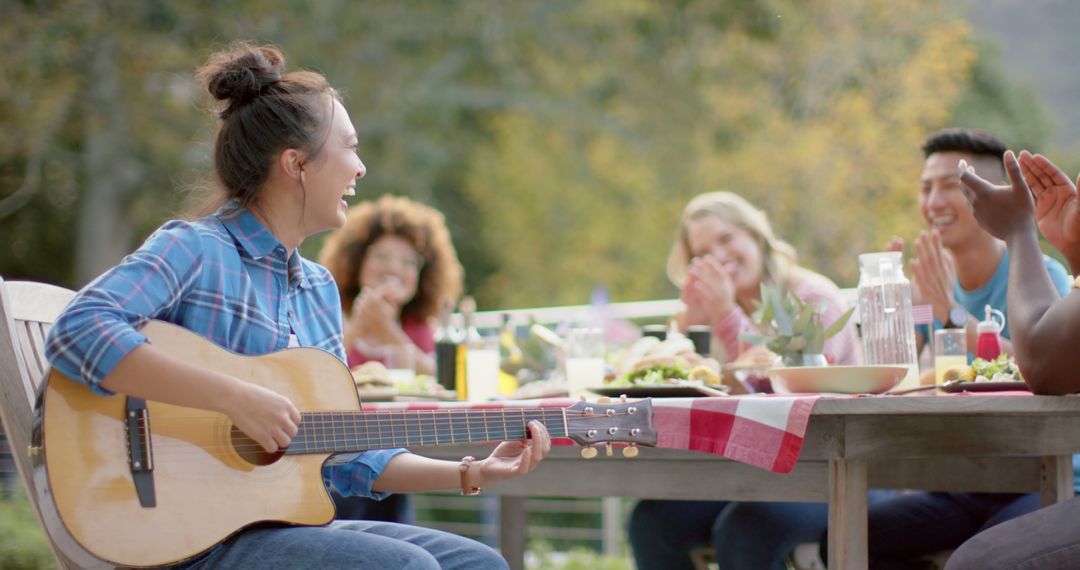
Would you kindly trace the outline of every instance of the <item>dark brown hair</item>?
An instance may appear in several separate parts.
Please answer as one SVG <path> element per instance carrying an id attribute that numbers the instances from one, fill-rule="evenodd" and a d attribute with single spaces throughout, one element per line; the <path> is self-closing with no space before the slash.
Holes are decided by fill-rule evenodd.
<path id="1" fill-rule="evenodd" d="M 403 306 L 400 317 L 423 322 L 437 315 L 444 299 L 456 300 L 462 291 L 463 269 L 458 259 L 442 214 L 427 206 L 404 197 L 385 195 L 377 200 L 358 204 L 349 210 L 345 225 L 328 236 L 319 255 L 319 263 L 327 267 L 337 283 L 343 307 L 347 316 L 360 289 L 360 271 L 369 248 L 381 237 L 391 235 L 405 239 L 425 260 L 419 274 L 416 295 Z"/>
<path id="2" fill-rule="evenodd" d="M 259 191 L 268 178 L 273 162 L 283 150 L 291 148 L 305 151 L 308 161 L 318 155 L 328 135 L 333 109 L 333 101 L 339 99 L 339 95 L 322 75 L 311 71 L 294 71 L 286 73 L 284 56 L 275 46 L 258 46 L 245 42 L 237 42 L 214 54 L 196 71 L 196 78 L 218 102 L 217 113 L 221 120 L 214 147 L 214 172 L 221 189 L 198 209 L 204 215 L 230 199 L 248 208 L 257 200 Z"/>

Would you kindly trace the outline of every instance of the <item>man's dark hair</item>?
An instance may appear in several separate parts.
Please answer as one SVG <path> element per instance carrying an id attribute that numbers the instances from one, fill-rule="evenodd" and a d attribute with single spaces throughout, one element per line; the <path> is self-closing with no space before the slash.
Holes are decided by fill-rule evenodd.
<path id="1" fill-rule="evenodd" d="M 927 138 L 922 147 L 924 157 L 928 157 L 932 154 L 942 152 L 962 152 L 978 156 L 983 155 L 1001 160 L 1007 149 L 1004 143 L 989 133 L 975 129 L 949 128 L 935 132 Z"/>

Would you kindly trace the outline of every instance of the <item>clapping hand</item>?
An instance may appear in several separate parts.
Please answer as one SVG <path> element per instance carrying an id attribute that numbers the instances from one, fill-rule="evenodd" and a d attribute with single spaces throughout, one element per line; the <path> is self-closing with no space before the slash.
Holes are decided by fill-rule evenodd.
<path id="1" fill-rule="evenodd" d="M 398 320 L 399 305 L 397 301 L 401 287 L 397 281 L 386 281 L 374 287 L 365 287 L 355 299 L 346 328 L 351 336 L 358 340 L 368 341 L 375 345 L 383 344 L 394 341 L 399 335 L 400 327 Z"/>
<path id="2" fill-rule="evenodd" d="M 936 231 L 922 231 L 916 241 L 915 248 L 917 257 L 910 262 L 913 283 L 918 290 L 921 303 L 932 304 L 934 315 L 940 322 L 948 321 L 948 313 L 954 302 L 954 285 L 956 278 L 955 263 L 951 255 L 942 245 L 940 234 Z"/>
<path id="3" fill-rule="evenodd" d="M 1021 151 L 1018 161 L 1023 177 L 1030 189 L 1035 205 L 1035 215 L 1039 228 L 1048 241 L 1071 260 L 1080 257 L 1080 200 L 1077 193 L 1077 187 L 1062 170 L 1041 154 L 1033 155 L 1026 151 Z"/>
<path id="4" fill-rule="evenodd" d="M 975 217 L 982 228 L 996 237 L 1003 240 L 1015 232 L 1035 231 L 1034 217 L 1035 207 L 1033 197 L 1013 151 L 1007 151 L 1003 159 L 1010 181 L 1009 185 L 995 186 L 981 177 L 964 161 L 960 162 L 960 178 L 966 189 L 965 194 L 972 205 Z"/>
<path id="5" fill-rule="evenodd" d="M 905 248 L 905 241 L 902 237 L 894 235 L 886 245 L 883 251 L 894 252 L 899 252 L 903 255 Z M 921 291 L 916 280 L 913 279 L 911 283 L 911 293 L 913 305 L 921 305 L 924 303 Z M 914 275 L 914 271 L 909 271 L 907 274 Z"/>
<path id="6" fill-rule="evenodd" d="M 729 270 L 714 255 L 709 254 L 692 260 L 687 270 L 687 277 L 682 290 L 681 299 L 687 307 L 684 325 L 703 324 L 712 326 L 730 312 L 735 303 L 735 289 Z"/>

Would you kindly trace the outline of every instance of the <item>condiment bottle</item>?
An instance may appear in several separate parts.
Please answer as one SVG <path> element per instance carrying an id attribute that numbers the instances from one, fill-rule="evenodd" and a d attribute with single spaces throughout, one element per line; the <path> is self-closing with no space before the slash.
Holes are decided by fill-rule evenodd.
<path id="1" fill-rule="evenodd" d="M 977 324 L 977 332 L 976 357 L 989 361 L 994 360 L 1002 352 L 1000 335 L 1004 325 L 1005 319 L 1004 314 L 1000 311 L 994 309 L 989 305 L 985 305 L 985 319 Z M 995 317 L 1000 317 L 1000 323 Z"/>
<path id="2" fill-rule="evenodd" d="M 481 339 L 479 332 L 473 325 L 473 318 L 476 308 L 476 301 L 470 296 L 465 296 L 459 304 L 459 310 L 463 319 L 462 336 L 457 348 L 455 384 L 457 400 L 463 401 L 468 400 L 467 381 L 468 372 L 467 367 L 468 351 L 472 348 L 477 348 Z"/>
<path id="3" fill-rule="evenodd" d="M 456 333 L 449 323 L 454 304 L 451 299 L 446 299 L 441 308 L 439 318 L 439 327 L 435 332 L 436 362 L 436 377 L 439 384 L 446 390 L 455 390 L 457 386 L 457 365 L 458 339 Z"/>

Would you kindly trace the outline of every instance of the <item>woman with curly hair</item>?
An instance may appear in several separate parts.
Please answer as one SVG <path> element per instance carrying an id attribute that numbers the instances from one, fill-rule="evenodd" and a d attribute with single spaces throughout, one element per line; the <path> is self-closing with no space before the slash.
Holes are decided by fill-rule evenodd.
<path id="1" fill-rule="evenodd" d="M 320 254 L 319 263 L 328 268 L 337 284 L 344 315 L 343 329 L 348 365 L 354 367 L 370 360 L 381 360 L 383 348 L 390 346 L 414 346 L 414 365 L 417 372 L 431 375 L 435 373 L 433 320 L 444 300 L 455 299 L 461 293 L 463 272 L 441 213 L 408 198 L 385 195 L 377 200 L 358 204 L 349 210 L 345 225 L 329 235 Z M 346 497 L 332 492 L 339 519 L 411 522 L 406 495 L 392 495 L 380 501 L 361 497 Z"/>
<path id="2" fill-rule="evenodd" d="M 349 367 L 378 358 L 380 348 L 393 345 L 417 347 L 415 362 L 416 371 L 423 374 L 435 374 L 433 322 L 445 300 L 454 300 L 461 293 L 463 272 L 441 212 L 407 198 L 385 195 L 375 201 L 362 203 L 350 209 L 345 225 L 328 236 L 318 261 L 328 268 L 337 283 L 345 318 L 344 337 Z"/>

